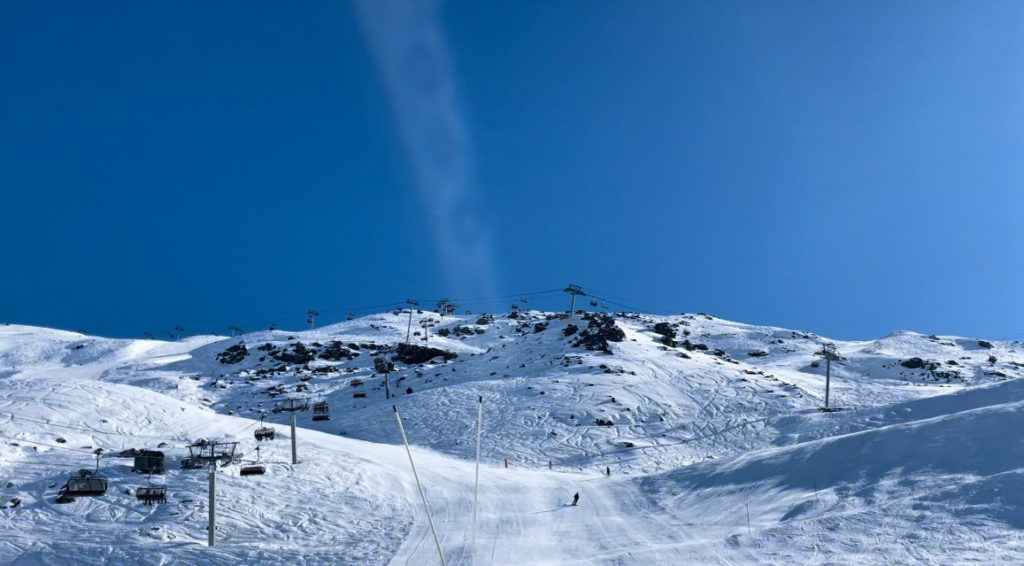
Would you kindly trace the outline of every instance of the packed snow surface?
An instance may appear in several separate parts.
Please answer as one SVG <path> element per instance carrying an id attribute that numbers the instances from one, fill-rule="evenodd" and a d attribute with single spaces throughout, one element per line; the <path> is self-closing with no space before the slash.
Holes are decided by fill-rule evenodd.
<path id="1" fill-rule="evenodd" d="M 799 331 L 730 322 L 701 314 L 667 316 L 523 311 L 491 316 L 395 311 L 307 331 L 266 330 L 234 337 L 198 336 L 175 341 L 109 339 L 44 328 L 0 325 L 0 564 L 441 564 L 397 421 L 400 413 L 447 564 L 987 564 L 1024 562 L 1024 416 L 1024 346 L 1017 343 L 900 332 L 874 341 L 842 342 Z M 237 442 L 237 461 L 217 469 L 217 545 L 207 547 L 208 470 L 182 468 L 190 444 L 202 439 Z M 58 504 L 59 489 L 80 470 L 96 467 L 95 449 L 103 449 L 98 473 L 109 481 L 106 494 Z M 312 411 L 297 413 L 298 464 L 291 464 L 289 413 L 271 410 L 288 398 L 328 403 L 331 419 L 312 421 Z M 129 449 L 161 450 L 168 457 L 166 474 L 133 474 Z M 478 407 L 482 410 L 481 461 L 475 542 L 473 516 Z M 166 486 L 168 502 L 147 507 L 135 499 L 137 487 Z M 828 412 L 823 411 L 827 362 L 820 353 L 834 342 Z M 277 437 L 258 443 L 253 435 L 262 415 Z M 242 476 L 240 470 L 259 459 L 267 474 Z M 379 374 L 385 354 L 395 370 Z"/>

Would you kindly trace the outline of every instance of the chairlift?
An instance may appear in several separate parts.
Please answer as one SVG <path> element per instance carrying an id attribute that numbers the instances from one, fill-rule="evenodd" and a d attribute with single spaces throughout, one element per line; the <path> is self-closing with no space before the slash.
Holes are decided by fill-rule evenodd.
<path id="1" fill-rule="evenodd" d="M 248 465 L 242 466 L 240 469 L 240 476 L 263 475 L 267 472 L 265 466 L 259 463 L 260 459 L 260 447 L 256 446 L 257 458 L 256 462 Z"/>
<path id="2" fill-rule="evenodd" d="M 167 492 L 165 486 L 142 486 L 137 488 L 136 489 L 136 499 L 144 504 L 148 506 L 166 503 L 166 499 Z"/>
<path id="3" fill-rule="evenodd" d="M 260 421 L 261 426 L 255 429 L 254 436 L 257 441 L 274 440 L 277 431 L 271 427 L 263 426 L 264 414 L 261 414 Z"/>
<path id="4" fill-rule="evenodd" d="M 326 421 L 330 420 L 329 404 L 325 401 L 319 401 L 314 404 L 313 409 L 313 414 L 312 421 Z"/>
<path id="5" fill-rule="evenodd" d="M 603 302 L 601 302 L 600 307 L 607 310 L 609 308 L 607 303 Z"/>
<path id="6" fill-rule="evenodd" d="M 592 298 L 589 302 L 591 307 L 597 307 L 599 303 L 598 302 L 597 300 L 593 299 Z"/>
<path id="7" fill-rule="evenodd" d="M 78 477 L 69 478 L 60 491 L 61 496 L 69 498 L 82 497 L 92 497 L 105 495 L 108 487 L 108 483 L 106 479 L 97 475 L 93 471 L 85 470 L 80 470 Z"/>
<path id="8" fill-rule="evenodd" d="M 99 475 L 99 467 L 100 457 L 103 452 L 103 448 L 97 448 L 94 452 L 96 459 L 96 466 L 94 470 L 82 469 L 78 471 L 78 477 L 69 478 L 65 484 L 60 490 L 57 501 L 60 503 L 67 503 L 73 501 L 75 497 L 92 497 L 105 495 L 108 485 L 107 479 Z"/>
<path id="9" fill-rule="evenodd" d="M 519 300 L 523 303 L 527 303 L 529 302 L 525 296 L 521 296 Z"/>

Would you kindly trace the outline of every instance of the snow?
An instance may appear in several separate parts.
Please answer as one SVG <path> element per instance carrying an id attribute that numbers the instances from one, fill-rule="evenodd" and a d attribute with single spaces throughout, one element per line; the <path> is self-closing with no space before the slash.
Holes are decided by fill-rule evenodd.
<path id="1" fill-rule="evenodd" d="M 531 311 L 478 324 L 477 317 L 413 313 L 412 329 L 425 317 L 437 321 L 426 344 L 458 356 L 398 367 L 389 377 L 394 398 L 384 399 L 383 377 L 373 372 L 375 348 L 405 341 L 408 312 L 378 314 L 309 331 L 263 331 L 232 338 L 208 336 L 171 341 L 110 339 L 36 327 L 0 325 L 0 564 L 165 564 L 169 563 L 440 564 L 391 406 L 400 410 L 448 564 L 740 564 L 1015 563 L 1024 559 L 1022 499 L 1024 348 L 1015 343 L 899 332 L 875 341 L 835 342 L 842 359 L 832 365 L 832 401 L 839 412 L 822 413 L 824 365 L 815 354 L 829 339 L 798 331 L 730 322 L 704 315 L 615 315 L 626 339 L 610 343 L 611 354 L 574 347 L 566 326 L 588 327 L 582 317 Z M 261 444 L 267 475 L 242 477 L 237 464 L 218 469 L 217 546 L 206 547 L 207 471 L 182 469 L 176 463 L 196 438 L 237 440 L 245 462 L 255 459 L 253 431 L 264 411 L 278 438 Z M 55 504 L 57 490 L 75 470 L 95 466 L 93 448 L 105 449 L 100 468 L 111 484 L 106 496 Z M 299 464 L 290 464 L 288 415 L 268 412 L 275 402 L 293 395 L 331 403 L 331 421 L 312 422 L 308 413 L 298 415 Z M 161 449 L 170 457 L 167 474 L 149 478 L 130 472 L 131 460 L 114 456 L 127 448 Z M 471 548 L 477 398 L 482 398 L 484 414 L 477 545 Z M 272 356 L 300 342 L 317 353 L 339 341 L 349 355 L 285 364 Z M 169 502 L 147 508 L 135 500 L 134 489 L 151 483 L 168 486 Z M 653 328 L 658 321 L 674 325 L 677 346 L 665 346 Z M 244 342 L 248 353 L 238 363 L 221 363 L 217 354 Z M 913 357 L 927 362 L 923 369 L 900 364 Z M 567 505 L 579 491 L 580 506 Z"/>

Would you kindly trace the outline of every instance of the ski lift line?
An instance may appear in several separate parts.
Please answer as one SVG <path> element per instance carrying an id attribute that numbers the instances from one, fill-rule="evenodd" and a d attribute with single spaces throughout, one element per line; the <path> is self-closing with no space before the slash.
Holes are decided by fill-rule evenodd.
<path id="1" fill-rule="evenodd" d="M 599 299 L 605 300 L 607 302 L 616 304 L 628 308 L 637 312 L 657 313 L 659 309 L 653 309 L 646 305 L 642 310 L 628 304 L 624 304 L 622 301 L 627 301 L 632 302 L 632 300 L 611 294 L 605 293 L 600 290 L 594 290 L 597 294 Z M 595 293 L 591 293 L 592 297 Z M 617 300 L 610 300 L 612 299 L 619 299 Z"/>
<path id="2" fill-rule="evenodd" d="M 549 289 L 536 291 L 515 293 L 504 295 L 465 298 L 461 299 L 456 297 L 449 297 L 447 298 L 457 303 L 479 300 L 505 300 L 518 298 L 522 296 L 531 296 L 556 292 L 560 293 L 562 289 Z M 421 299 L 421 301 L 436 302 L 443 299 Z"/>
<path id="3" fill-rule="evenodd" d="M 598 295 L 591 294 L 591 296 L 596 298 L 606 303 L 616 305 L 624 308 L 631 311 L 638 312 L 655 312 L 648 309 L 643 309 L 627 304 L 612 300 L 602 296 Z"/>

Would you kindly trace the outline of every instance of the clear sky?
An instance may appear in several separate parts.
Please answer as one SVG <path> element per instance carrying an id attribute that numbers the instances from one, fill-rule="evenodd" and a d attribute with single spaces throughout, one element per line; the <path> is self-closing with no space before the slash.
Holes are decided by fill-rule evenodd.
<path id="1" fill-rule="evenodd" d="M 163 335 L 177 325 L 193 332 L 225 332 L 228 325 L 302 327 L 308 307 L 324 311 L 324 322 L 341 319 L 347 310 L 421 297 L 494 297 L 580 284 L 624 303 L 659 312 L 703 311 L 739 321 L 794 327 L 840 338 L 874 338 L 898 329 L 1024 339 L 1024 2 L 673 1 L 445 2 L 435 10 L 407 2 L 245 2 L 5 2 L 0 5 L 0 320 L 122 336 Z M 465 302 L 474 312 L 506 309 L 511 300 Z M 559 295 L 530 305 L 566 309 Z"/>

